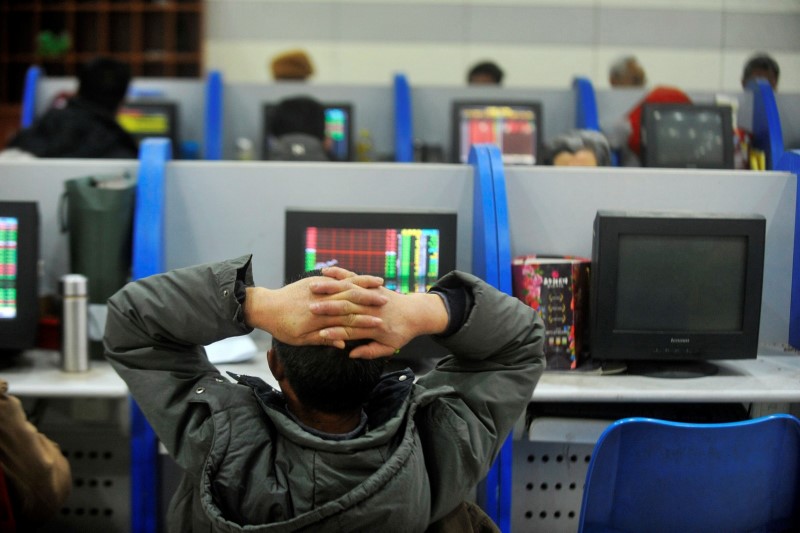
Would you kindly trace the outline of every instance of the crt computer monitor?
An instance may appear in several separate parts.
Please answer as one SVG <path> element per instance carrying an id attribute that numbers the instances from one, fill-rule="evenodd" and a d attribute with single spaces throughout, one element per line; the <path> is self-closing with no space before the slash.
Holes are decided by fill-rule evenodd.
<path id="1" fill-rule="evenodd" d="M 326 103 L 322 102 L 325 112 L 325 134 L 330 147 L 329 154 L 334 161 L 346 162 L 354 160 L 354 141 L 353 132 L 354 116 L 353 105 L 348 103 Z M 269 160 L 270 142 L 270 137 L 268 133 L 268 125 L 276 104 L 267 103 L 263 105 L 262 116 L 262 159 Z"/>
<path id="2" fill-rule="evenodd" d="M 690 104 L 649 103 L 643 106 L 641 115 L 642 163 L 644 167 L 734 169 L 732 110 L 731 106 L 702 105 Z"/>
<path id="3" fill-rule="evenodd" d="M 503 163 L 511 165 L 534 165 L 541 161 L 543 134 L 542 106 L 540 102 L 504 101 L 453 101 L 451 122 L 452 160 L 457 163 L 467 163 L 470 149 L 473 144 L 487 143 L 497 145 L 503 155 Z"/>
<path id="4" fill-rule="evenodd" d="M 173 156 L 177 155 L 179 146 L 178 125 L 178 103 L 167 101 L 125 101 L 117 112 L 117 122 L 139 142 L 148 137 L 165 137 L 170 139 Z"/>
<path id="5" fill-rule="evenodd" d="M 438 278 L 455 269 L 457 214 L 448 212 L 376 211 L 371 212 L 351 211 L 288 210 L 286 214 L 285 243 L 285 278 L 288 283 L 295 280 L 304 272 L 330 265 L 337 265 L 359 273 L 383 276 L 385 286 L 400 293 L 426 292 Z M 437 359 L 446 354 L 446 350 L 426 336 L 414 340 L 395 358 L 419 372 L 429 369 Z"/>
<path id="6" fill-rule="evenodd" d="M 38 208 L 36 202 L 16 202 L 2 201 L 0 205 L 0 354 L 14 353 L 34 346 L 38 319 L 38 280 L 37 273 L 39 253 L 39 221 Z"/>
<path id="7" fill-rule="evenodd" d="M 600 210 L 595 218 L 591 270 L 591 358 L 596 361 L 622 361 L 631 368 L 638 366 L 644 373 L 662 371 L 668 377 L 673 369 L 676 377 L 714 372 L 714 366 L 703 362 L 708 360 L 753 358 L 757 357 L 764 263 L 765 219 L 759 215 L 698 214 L 666 212 L 629 212 Z"/>
<path id="8" fill-rule="evenodd" d="M 286 236 L 285 277 L 287 282 L 296 279 L 304 272 L 335 265 L 360 273 L 384 277 L 386 287 L 402 293 L 425 292 L 440 277 L 455 268 L 456 238 L 456 214 L 440 212 L 381 212 L 288 210 L 286 214 Z"/>

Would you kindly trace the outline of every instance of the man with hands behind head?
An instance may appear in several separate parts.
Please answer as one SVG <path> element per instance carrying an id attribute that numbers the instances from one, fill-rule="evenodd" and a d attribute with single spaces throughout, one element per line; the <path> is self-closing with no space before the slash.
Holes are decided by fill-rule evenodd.
<path id="1" fill-rule="evenodd" d="M 275 290 L 253 286 L 249 256 L 223 262 L 181 269 L 130 283 L 110 299 L 105 341 L 107 357 L 127 384 L 158 436 L 185 473 L 169 509 L 170 531 L 284 531 L 441 531 L 487 471 L 517 419 L 523 413 L 544 366 L 542 322 L 533 310 L 468 273 L 452 272 L 440 280 L 428 294 L 399 295 L 382 287 L 382 279 L 334 268 Z M 231 383 L 207 360 L 202 346 L 226 337 L 248 333 L 253 327 L 265 330 L 274 337 L 267 361 L 282 390 L 276 390 L 257 378 L 236 375 Z M 385 360 L 416 336 L 430 334 L 453 353 L 416 382 L 410 370 L 384 373 Z"/>

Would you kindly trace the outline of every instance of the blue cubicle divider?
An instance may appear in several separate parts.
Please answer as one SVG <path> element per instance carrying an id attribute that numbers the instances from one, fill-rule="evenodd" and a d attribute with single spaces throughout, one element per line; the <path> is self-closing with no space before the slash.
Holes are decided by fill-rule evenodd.
<path id="1" fill-rule="evenodd" d="M 133 260 L 132 269 L 133 279 L 138 279 L 162 272 L 165 264 L 163 244 L 164 220 L 164 178 L 166 162 L 170 159 L 171 143 L 167 138 L 147 138 L 142 141 L 140 149 L 140 161 L 134 222 L 133 243 Z"/>
<path id="2" fill-rule="evenodd" d="M 796 203 L 793 258 L 789 326 L 789 344 L 794 347 L 800 349 L 800 187 L 798 186 L 796 194 Z M 789 171 L 796 175 L 800 184 L 800 150 L 786 151 L 778 161 L 777 170 Z"/>
<path id="3" fill-rule="evenodd" d="M 755 147 L 765 152 L 766 160 L 766 170 L 776 170 L 780 159 L 784 153 L 784 145 L 780 119 L 773 90 L 767 81 L 763 79 L 756 79 L 748 85 L 747 89 L 753 92 L 753 114 L 752 127 L 753 143 Z"/>
<path id="4" fill-rule="evenodd" d="M 598 113 L 595 93 L 594 88 L 590 80 L 584 77 L 576 77 L 573 82 L 573 89 L 575 93 L 576 118 L 575 127 L 578 129 L 584 129 L 596 131 L 600 131 Z"/>
<path id="5" fill-rule="evenodd" d="M 134 220 L 132 274 L 133 279 L 138 279 L 162 272 L 165 266 L 163 241 L 164 229 L 164 187 L 166 164 L 170 159 L 172 151 L 170 140 L 162 138 L 149 138 L 142 141 L 140 149 L 140 159 Z M 158 442 L 155 434 L 136 403 L 131 399 L 131 501 L 132 533 L 156 533 L 158 526 L 158 485 L 157 472 Z"/>
<path id="6" fill-rule="evenodd" d="M 206 160 L 221 160 L 223 151 L 223 83 L 222 74 L 218 71 L 214 70 L 209 73 L 206 80 L 205 123 L 204 128 L 205 144 L 204 155 Z"/>
<path id="7" fill-rule="evenodd" d="M 498 283 L 497 244 L 497 232 L 495 214 L 495 203 L 492 180 L 491 161 L 488 151 L 487 145 L 481 144 L 471 146 L 468 162 L 474 167 L 475 175 L 473 201 L 473 250 L 472 273 L 496 287 Z"/>
<path id="8" fill-rule="evenodd" d="M 406 77 L 402 74 L 396 74 L 394 78 L 394 95 L 395 143 L 395 161 L 400 162 L 413 162 L 412 112 L 411 103 L 411 91 Z"/>
<path id="9" fill-rule="evenodd" d="M 39 80 L 42 74 L 41 68 L 35 65 L 29 67 L 26 73 L 25 83 L 23 89 L 21 124 L 21 128 L 26 128 L 32 125 L 36 115 L 36 111 L 35 107 L 36 101 L 36 94 Z"/>
<path id="10" fill-rule="evenodd" d="M 499 150 L 495 145 L 479 144 L 472 146 L 468 161 L 474 168 L 475 174 L 473 204 L 473 273 L 500 290 L 508 294 L 512 294 L 510 239 L 508 229 L 507 203 L 502 158 Z M 510 435 L 501 449 L 497 460 L 486 476 L 484 509 L 503 532 L 508 533 L 511 527 L 512 489 L 512 440 Z"/>

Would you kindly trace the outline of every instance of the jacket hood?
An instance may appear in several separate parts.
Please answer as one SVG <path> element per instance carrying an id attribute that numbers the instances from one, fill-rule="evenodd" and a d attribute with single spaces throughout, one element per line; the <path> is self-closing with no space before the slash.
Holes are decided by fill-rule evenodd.
<path id="1" fill-rule="evenodd" d="M 373 390 L 364 409 L 367 416 L 367 430 L 361 436 L 344 441 L 340 440 L 329 440 L 309 432 L 296 423 L 287 411 L 283 394 L 260 379 L 256 377 L 231 374 L 238 382 L 251 388 L 258 399 L 265 413 L 272 421 L 281 434 L 299 446 L 310 447 L 315 449 L 338 453 L 351 453 L 368 448 L 385 444 L 397 431 L 404 418 L 408 407 L 407 400 L 412 389 L 414 381 L 414 373 L 409 369 L 385 374 Z"/>
<path id="2" fill-rule="evenodd" d="M 274 489 L 260 488 L 272 493 L 270 500 L 283 499 L 282 507 L 286 510 L 263 525 L 250 524 L 247 530 L 261 533 L 283 531 L 340 531 L 373 530 L 377 524 L 394 524 L 403 516 L 406 520 L 399 528 L 404 531 L 423 531 L 430 519 L 430 494 L 426 483 L 419 487 L 419 480 L 426 478 L 425 459 L 419 452 L 419 435 L 412 415 L 419 406 L 413 393 L 414 374 L 409 369 L 385 375 L 375 388 L 365 409 L 368 419 L 368 430 L 361 436 L 345 441 L 327 440 L 304 430 L 287 414 L 282 394 L 258 378 L 233 375 L 238 382 L 251 388 L 271 424 L 284 439 L 274 458 L 275 472 L 286 472 L 286 479 L 276 479 Z M 205 482 L 209 490 L 204 490 L 203 507 L 219 531 L 241 531 L 241 526 L 224 518 L 210 495 L 215 493 L 213 475 L 208 471 Z M 353 456 L 358 453 L 360 474 L 352 472 Z M 408 508 L 414 508 L 417 522 L 408 523 Z M 350 474 L 343 478 L 344 465 L 350 465 Z"/>

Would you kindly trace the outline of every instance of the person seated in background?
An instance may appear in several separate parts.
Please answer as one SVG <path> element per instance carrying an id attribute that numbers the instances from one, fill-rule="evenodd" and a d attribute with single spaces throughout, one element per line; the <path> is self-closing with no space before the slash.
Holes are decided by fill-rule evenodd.
<path id="1" fill-rule="evenodd" d="M 314 73 L 313 65 L 310 58 L 306 52 L 302 50 L 297 49 L 284 52 L 274 57 L 271 61 L 271 70 L 274 80 L 279 81 L 304 81 Z"/>
<path id="2" fill-rule="evenodd" d="M 547 144 L 544 164 L 559 166 L 610 166 L 611 162 L 609 142 L 601 132 L 590 130 L 574 130 L 558 136 Z"/>
<path id="3" fill-rule="evenodd" d="M 17 133 L 7 144 L 7 150 L 15 150 L 43 158 L 106 158 L 135 159 L 138 155 L 137 141 L 116 122 L 116 113 L 126 94 L 131 78 L 130 68 L 127 64 L 100 56 L 79 68 L 77 95 L 67 99 L 64 107 L 50 108 L 29 127 Z"/>
<path id="4" fill-rule="evenodd" d="M 622 87 L 643 87 L 646 83 L 646 77 L 645 72 L 635 56 L 629 55 L 617 59 L 611 66 L 609 72 L 609 81 L 611 86 L 615 88 Z"/>
<path id="5" fill-rule="evenodd" d="M 746 89 L 750 82 L 757 78 L 762 78 L 768 81 L 773 91 L 777 91 L 780 72 L 778 63 L 771 57 L 764 53 L 757 53 L 748 60 L 744 67 L 741 82 L 743 88 Z"/>
<path id="6" fill-rule="evenodd" d="M 276 290 L 254 285 L 251 255 L 236 259 L 175 270 L 129 283 L 110 299 L 104 343 L 108 360 L 127 385 L 164 446 L 186 473 L 170 504 L 169 531 L 232 531 L 247 526 L 273 525 L 282 531 L 499 531 L 474 505 L 466 504 L 479 480 L 483 479 L 517 420 L 523 415 L 544 367 L 544 325 L 537 312 L 517 298 L 504 294 L 473 275 L 454 271 L 441 278 L 429 292 L 403 295 L 382 287 L 382 279 L 331 267 Z M 251 332 L 254 327 L 267 332 L 274 338 L 266 360 L 281 389 L 276 390 L 258 378 L 234 375 L 232 383 L 208 362 L 203 345 Z M 387 360 L 418 335 L 429 335 L 452 352 L 418 380 L 409 369 L 383 373 Z M 474 525 L 477 520 L 485 529 L 461 529 L 462 520 Z"/>
<path id="7" fill-rule="evenodd" d="M 267 126 L 268 142 L 268 159 L 283 161 L 330 161 L 329 144 L 325 132 L 325 113 L 324 106 L 312 97 L 306 96 L 298 96 L 284 99 L 278 103 L 269 119 Z"/>
<path id="8" fill-rule="evenodd" d="M 504 74 L 503 70 L 495 63 L 490 61 L 485 61 L 476 64 L 468 71 L 467 82 L 470 85 L 502 85 Z"/>
<path id="9" fill-rule="evenodd" d="M 72 482 L 70 465 L 56 444 L 41 433 L 27 418 L 19 399 L 8 393 L 8 383 L 0 379 L 0 531 L 11 533 L 31 531 L 47 522 L 57 513 L 70 494 Z"/>

